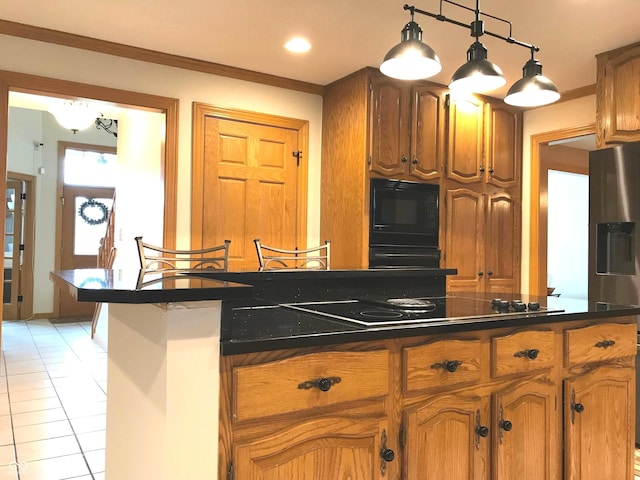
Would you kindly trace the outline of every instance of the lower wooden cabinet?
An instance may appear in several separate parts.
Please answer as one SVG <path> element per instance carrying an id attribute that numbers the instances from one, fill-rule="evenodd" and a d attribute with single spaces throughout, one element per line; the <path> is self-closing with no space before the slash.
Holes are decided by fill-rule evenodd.
<path id="1" fill-rule="evenodd" d="M 380 455 L 384 448 L 388 429 L 387 421 L 372 419 L 333 417 L 324 418 L 297 423 L 288 428 L 275 431 L 271 434 L 245 442 L 240 442 L 234 446 L 234 478 L 252 480 L 326 480 L 330 479 L 371 480 L 383 479 L 387 471 L 387 461 Z"/>
<path id="2" fill-rule="evenodd" d="M 596 480 L 633 479 L 634 461 L 633 455 L 635 414 L 635 404 L 629 400 L 633 395 L 635 387 L 635 370 L 631 368 L 613 368 L 601 367 L 583 375 L 565 381 L 564 390 L 564 427 L 566 442 L 564 480 Z"/>
<path id="3" fill-rule="evenodd" d="M 599 319 L 437 335 L 242 355 L 222 358 L 219 460 L 219 480 L 633 480 L 635 405 L 635 317 L 619 317 L 605 321 Z"/>

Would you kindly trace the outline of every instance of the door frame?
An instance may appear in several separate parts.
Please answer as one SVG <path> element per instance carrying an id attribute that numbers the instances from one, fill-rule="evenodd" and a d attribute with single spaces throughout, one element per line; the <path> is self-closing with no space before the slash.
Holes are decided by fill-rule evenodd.
<path id="1" fill-rule="evenodd" d="M 164 244 L 170 248 L 175 247 L 176 241 L 177 211 L 178 129 L 179 99 L 87 84 L 33 75 L 0 70 L 0 171 L 6 172 L 7 167 L 6 160 L 8 145 L 8 134 L 9 92 L 13 91 L 75 100 L 80 99 L 92 99 L 108 102 L 123 108 L 150 110 L 165 114 L 165 140 L 163 146 L 163 172 L 165 205 L 164 212 Z M 0 234 L 4 237 L 5 210 L 0 208 Z M 6 175 L 0 175 L 0 191 L 6 191 Z M 0 284 L 0 297 L 2 294 L 2 288 Z"/>
<path id="2" fill-rule="evenodd" d="M 308 192 L 308 165 L 309 121 L 249 111 L 218 107 L 194 101 L 192 116 L 193 125 L 192 134 L 191 221 L 191 249 L 204 248 L 202 234 L 203 229 L 204 175 L 205 125 L 206 117 L 214 117 L 226 120 L 232 120 L 295 130 L 298 132 L 298 147 L 306 161 L 301 161 L 297 171 L 297 187 L 296 238 L 299 245 L 307 246 L 307 214 Z"/>
<path id="3" fill-rule="evenodd" d="M 23 233 L 22 242 L 25 246 L 23 253 L 23 262 L 19 282 L 20 287 L 19 292 L 23 295 L 23 300 L 17 305 L 17 319 L 21 319 L 30 318 L 33 314 L 33 292 L 34 288 L 33 267 L 35 244 L 35 220 L 36 191 L 35 186 L 36 177 L 31 175 L 15 172 L 7 172 L 7 180 L 10 179 L 24 182 L 26 185 L 25 190 L 27 194 L 26 205 L 24 209 L 24 215 L 22 219 L 23 229 Z M 4 223 L 3 225 L 3 237 L 4 235 Z"/>
<path id="4" fill-rule="evenodd" d="M 553 141 L 567 139 L 596 133 L 595 122 L 587 125 L 541 133 L 531 136 L 530 161 L 531 165 L 530 227 L 529 266 L 529 294 L 547 296 L 547 238 L 548 232 L 547 175 L 542 175 L 542 169 L 550 169 L 551 165 L 545 162 L 541 165 L 541 147 Z"/>

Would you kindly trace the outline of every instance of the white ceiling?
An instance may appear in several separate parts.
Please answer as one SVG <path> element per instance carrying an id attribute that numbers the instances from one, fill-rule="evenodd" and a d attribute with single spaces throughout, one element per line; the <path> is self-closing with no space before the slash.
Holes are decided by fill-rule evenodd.
<path id="1" fill-rule="evenodd" d="M 365 66 L 377 67 L 388 50 L 400 40 L 400 32 L 410 15 L 403 8 L 405 0 L 151 0 L 0 0 L 0 11 L 3 19 L 242 68 L 321 85 L 325 85 Z M 538 45 L 542 49 L 537 56 L 544 66 L 543 73 L 555 82 L 561 92 L 596 83 L 596 54 L 639 41 L 637 24 L 640 17 L 640 0 L 482 0 L 480 6 L 484 12 L 511 21 L 515 39 Z M 443 64 L 443 71 L 431 80 L 447 85 L 450 76 L 465 60 L 466 51 L 472 40 L 467 29 L 417 14 L 415 19 L 424 30 L 424 40 L 436 50 Z M 508 84 L 493 96 L 503 97 L 507 88 L 521 76 L 521 70 L 530 53 L 525 49 L 485 35 L 482 40 L 489 51 L 489 59 L 502 67 Z M 284 51 L 283 44 L 294 35 L 306 36 L 314 46 L 307 54 L 292 54 Z M 443 4 L 443 15 L 467 24 L 473 19 L 473 13 L 450 4 Z M 505 36 L 509 33 L 506 24 L 487 18 L 484 28 Z M 417 0 L 413 6 L 436 13 L 440 7 L 440 0 Z M 462 4 L 474 8 L 474 0 L 456 0 Z"/>

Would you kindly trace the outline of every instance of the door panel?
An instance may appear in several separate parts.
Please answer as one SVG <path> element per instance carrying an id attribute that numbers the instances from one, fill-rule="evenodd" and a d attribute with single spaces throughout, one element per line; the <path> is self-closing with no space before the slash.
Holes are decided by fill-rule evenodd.
<path id="1" fill-rule="evenodd" d="M 448 166 L 447 177 L 461 183 L 471 183 L 484 181 L 484 118 L 485 114 L 483 102 L 474 98 L 462 101 L 450 101 L 449 110 Z"/>
<path id="2" fill-rule="evenodd" d="M 444 146 L 444 98 L 442 93 L 432 87 L 415 87 L 412 91 L 412 138 L 410 171 L 411 175 L 423 180 L 436 179 L 441 177 Z"/>
<path id="3" fill-rule="evenodd" d="M 22 194 L 23 193 L 22 182 L 8 179 L 5 200 L 6 215 L 5 224 L 4 257 L 4 280 L 3 303 L 3 319 L 19 319 L 18 298 L 20 286 L 20 245 L 22 242 Z"/>
<path id="4" fill-rule="evenodd" d="M 60 266 L 62 270 L 67 270 L 83 268 L 96 268 L 100 241 L 106 234 L 108 213 L 112 207 L 114 188 L 80 187 L 65 185 L 63 189 L 62 222 L 62 242 Z M 65 289 L 60 289 L 58 317 L 81 316 L 92 315 L 95 307 L 93 302 L 77 302 Z M 107 214 L 101 209 L 100 204 L 107 208 Z M 99 206 L 93 205 L 92 198 Z"/>
<path id="5" fill-rule="evenodd" d="M 498 193 L 488 196 L 488 213 L 485 251 L 487 275 L 487 290 L 495 292 L 518 293 L 519 277 L 520 273 L 518 268 L 520 253 L 520 244 L 518 235 L 520 231 L 518 206 L 512 197 L 506 193 Z"/>
<path id="6" fill-rule="evenodd" d="M 298 130 L 223 119 L 207 116 L 205 120 L 205 136 L 203 173 L 202 246 L 221 244 L 226 239 L 231 240 L 229 270 L 259 269 L 253 239 L 260 238 L 264 244 L 288 248 L 299 248 L 297 236 L 297 160 L 293 153 L 298 151 Z"/>

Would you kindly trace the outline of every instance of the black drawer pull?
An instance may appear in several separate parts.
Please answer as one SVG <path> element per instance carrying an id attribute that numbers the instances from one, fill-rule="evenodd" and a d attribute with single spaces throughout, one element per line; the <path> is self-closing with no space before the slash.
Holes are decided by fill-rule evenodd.
<path id="1" fill-rule="evenodd" d="M 527 358 L 533 360 L 537 358 L 539 353 L 539 349 L 528 349 L 514 353 L 514 357 L 523 358 Z"/>
<path id="2" fill-rule="evenodd" d="M 612 346 L 616 344 L 615 340 L 602 340 L 604 341 L 600 341 L 595 344 L 595 347 L 600 348 L 607 348 Z"/>
<path id="3" fill-rule="evenodd" d="M 444 369 L 452 373 L 456 371 L 458 367 L 462 364 L 462 361 L 454 360 L 446 360 L 441 362 L 433 364 L 432 364 L 430 368 L 435 369 Z"/>
<path id="4" fill-rule="evenodd" d="M 323 377 L 314 380 L 308 381 L 303 382 L 298 385 L 298 389 L 305 389 L 317 388 L 322 391 L 325 392 L 329 391 L 332 386 L 336 384 L 341 382 L 341 377 Z"/>

